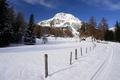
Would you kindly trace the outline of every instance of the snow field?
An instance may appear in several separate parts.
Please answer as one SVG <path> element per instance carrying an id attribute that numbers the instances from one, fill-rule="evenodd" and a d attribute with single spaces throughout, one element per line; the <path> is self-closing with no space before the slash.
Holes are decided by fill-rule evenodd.
<path id="1" fill-rule="evenodd" d="M 89 41 L 75 42 L 75 40 L 73 39 L 69 39 L 59 38 L 56 40 L 53 38 L 49 38 L 49 42 L 47 44 L 43 45 L 40 40 L 37 40 L 37 45 L 31 46 L 23 46 L 23 45 L 16 47 L 1 48 L 0 51 L 0 80 L 68 80 L 66 79 L 71 80 L 119 80 L 119 76 L 118 72 L 120 71 L 119 68 L 120 64 L 119 66 L 119 48 L 120 47 L 118 43 L 111 43 L 109 42 L 108 44 L 104 43 L 98 43 Z M 47 78 L 45 78 L 45 62 L 44 55 L 47 54 L 48 54 L 48 74 L 49 74 Z M 78 55 L 78 60 L 75 60 L 75 49 L 77 49 Z M 72 58 L 72 65 L 70 65 L 70 52 L 72 52 L 73 53 Z M 81 56 L 81 47 L 83 55 Z M 87 49 L 87 54 L 86 51 L 86 47 Z M 112 76 L 112 78 L 108 77 L 111 76 Z"/>

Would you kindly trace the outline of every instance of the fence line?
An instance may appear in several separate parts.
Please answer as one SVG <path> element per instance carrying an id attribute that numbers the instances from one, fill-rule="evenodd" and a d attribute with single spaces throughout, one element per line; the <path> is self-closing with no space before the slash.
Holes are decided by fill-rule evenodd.
<path id="1" fill-rule="evenodd" d="M 49 77 L 48 76 L 48 54 L 43 55 L 45 56 L 45 78 Z M 72 50 L 70 53 L 69 59 L 70 57 L 70 63 L 68 64 L 72 65 L 72 61 L 73 57 L 72 59 L 73 55 Z M 78 58 L 78 51 L 79 50 L 75 49 L 75 54 L 74 52 L 75 56 L 75 60 L 79 59 Z M 92 48 L 92 47 L 88 47 L 90 48 L 86 47 L 85 51 L 86 49 L 86 55 L 88 52 L 88 48 L 91 52 Z M 82 57 L 83 55 L 83 50 L 81 46 L 80 48 L 80 53 Z M 96 46 L 97 45 L 93 46 L 93 50 L 94 50 L 94 49 Z"/>

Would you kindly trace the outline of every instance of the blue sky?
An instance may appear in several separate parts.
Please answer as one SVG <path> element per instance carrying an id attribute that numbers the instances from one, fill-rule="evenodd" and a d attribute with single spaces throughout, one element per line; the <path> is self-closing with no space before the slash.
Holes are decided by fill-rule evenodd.
<path id="1" fill-rule="evenodd" d="M 100 21 L 102 17 L 104 17 L 108 20 L 109 26 L 113 26 L 115 24 L 116 20 L 120 21 L 120 1 L 118 0 L 8 0 L 10 4 L 12 4 L 17 12 L 23 12 L 26 20 L 28 20 L 31 13 L 32 15 L 32 12 L 35 16 L 35 21 L 36 23 L 42 20 L 48 19 L 52 17 L 57 13 L 59 12 L 63 12 L 70 13 L 82 20 L 84 21 L 88 21 L 88 19 L 92 16 L 94 16 L 95 17 L 97 22 L 99 22 Z"/>

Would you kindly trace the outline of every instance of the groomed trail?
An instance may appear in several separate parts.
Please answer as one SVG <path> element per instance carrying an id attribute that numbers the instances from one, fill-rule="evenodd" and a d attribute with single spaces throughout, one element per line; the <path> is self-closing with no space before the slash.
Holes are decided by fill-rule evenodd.
<path id="1" fill-rule="evenodd" d="M 44 45 L 43 44 L 39 44 L 30 46 L 18 46 L 5 48 L 1 48 L 0 51 L 0 80 L 119 80 L 120 78 L 120 45 L 119 43 L 107 42 L 101 42 L 99 43 L 90 41 L 74 42 L 76 41 L 72 39 L 58 38 L 56 41 L 54 38 L 50 38 L 49 41 L 49 43 Z M 47 78 L 45 78 L 45 73 L 44 58 L 44 54 L 48 54 L 48 74 L 49 74 Z M 79 59 L 75 60 L 75 49 L 77 49 L 78 54 L 78 58 Z M 70 55 L 71 51 L 73 53 L 72 58 L 72 65 L 68 64 L 70 63 Z M 81 54 L 81 47 L 82 49 L 82 57 Z M 87 48 L 87 52 L 86 50 Z"/>

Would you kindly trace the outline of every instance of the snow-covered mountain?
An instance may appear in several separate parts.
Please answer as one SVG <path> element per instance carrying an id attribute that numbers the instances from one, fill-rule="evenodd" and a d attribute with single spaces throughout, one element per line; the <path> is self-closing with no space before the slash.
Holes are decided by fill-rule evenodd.
<path id="1" fill-rule="evenodd" d="M 45 26 L 54 27 L 69 27 L 69 28 L 72 32 L 74 35 L 75 36 L 80 34 L 76 31 L 81 27 L 82 23 L 83 22 L 76 17 L 71 14 L 60 12 L 61 13 L 57 13 L 53 18 L 39 22 L 38 24 L 41 26 Z"/>
<path id="2" fill-rule="evenodd" d="M 75 17 L 71 14 L 60 12 L 62 13 L 57 13 L 53 18 L 46 20 L 44 20 L 38 23 L 39 25 L 44 26 L 51 26 L 52 25 L 54 27 L 63 27 L 63 25 L 67 23 L 71 25 L 73 24 L 74 25 L 75 24 L 80 26 L 81 24 L 81 20 L 80 20 L 76 17 Z"/>

